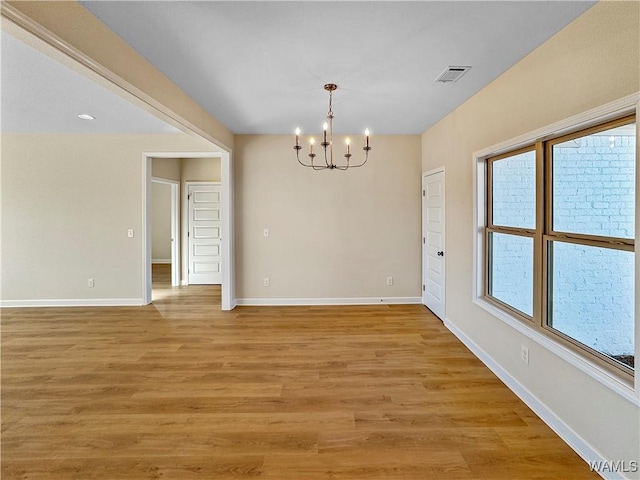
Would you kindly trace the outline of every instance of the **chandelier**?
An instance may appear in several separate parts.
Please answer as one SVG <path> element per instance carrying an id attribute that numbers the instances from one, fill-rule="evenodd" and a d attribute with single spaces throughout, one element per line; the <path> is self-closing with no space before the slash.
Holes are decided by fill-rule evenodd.
<path id="1" fill-rule="evenodd" d="M 352 167 L 361 167 L 367 162 L 369 153 L 371 149 L 369 145 L 369 130 L 365 129 L 364 157 L 364 161 L 358 164 L 351 164 L 350 160 L 352 156 L 350 152 L 350 139 L 346 137 L 345 141 L 346 145 L 345 162 L 340 164 L 334 163 L 333 156 L 333 123 L 334 115 L 332 109 L 332 94 L 337 88 L 337 84 L 325 84 L 324 89 L 329 92 L 329 107 L 327 117 L 327 121 L 323 125 L 323 140 L 320 144 L 323 150 L 325 163 L 313 163 L 316 156 L 314 152 L 315 139 L 312 136 L 309 140 L 310 144 L 309 157 L 309 163 L 304 163 L 300 158 L 300 152 L 303 148 L 299 143 L 300 129 L 296 127 L 295 136 L 295 144 L 294 148 L 298 162 L 303 166 L 318 170 L 330 169 L 345 170 Z"/>

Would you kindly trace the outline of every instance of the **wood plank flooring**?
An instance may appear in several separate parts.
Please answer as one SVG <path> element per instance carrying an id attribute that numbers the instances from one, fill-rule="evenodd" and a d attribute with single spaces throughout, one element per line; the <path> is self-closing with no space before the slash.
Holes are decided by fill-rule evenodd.
<path id="1" fill-rule="evenodd" d="M 86 480 L 91 479 L 234 479 L 254 477 L 283 480 L 422 479 L 577 479 L 600 478 L 422 306 L 274 307 L 240 307 L 231 312 L 220 312 L 220 288 L 208 286 L 171 288 L 166 267 L 154 268 L 154 304 L 144 307 L 2 309 L 2 479 Z"/>

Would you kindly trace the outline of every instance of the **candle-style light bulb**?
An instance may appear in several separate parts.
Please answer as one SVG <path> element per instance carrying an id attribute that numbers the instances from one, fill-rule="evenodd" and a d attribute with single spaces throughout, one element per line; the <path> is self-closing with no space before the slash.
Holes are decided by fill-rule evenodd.
<path id="1" fill-rule="evenodd" d="M 328 125 L 326 121 L 323 125 L 323 143 L 327 144 L 327 133 Z"/>
<path id="2" fill-rule="evenodd" d="M 310 153 L 313 154 L 313 147 L 315 143 L 315 140 L 312 136 L 309 140 L 310 144 Z"/>
<path id="3" fill-rule="evenodd" d="M 300 129 L 298 126 L 295 130 L 295 134 L 296 146 L 300 145 L 299 144 L 299 141 Z"/>
<path id="4" fill-rule="evenodd" d="M 366 147 L 369 147 L 369 137 L 370 133 L 368 127 L 366 130 L 365 128 L 366 143 Z"/>
<path id="5" fill-rule="evenodd" d="M 346 153 L 349 154 L 350 152 L 350 139 L 348 138 L 345 139 L 346 147 Z"/>

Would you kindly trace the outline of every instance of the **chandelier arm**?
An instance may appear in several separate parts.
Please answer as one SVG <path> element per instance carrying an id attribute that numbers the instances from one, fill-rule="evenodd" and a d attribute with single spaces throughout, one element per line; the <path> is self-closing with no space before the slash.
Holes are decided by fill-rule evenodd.
<path id="1" fill-rule="evenodd" d="M 310 165 L 313 169 L 317 171 L 318 170 L 322 170 L 328 168 L 328 166 L 316 165 L 313 164 L 313 160 L 315 156 L 314 154 L 314 157 L 311 157 L 311 165 Z"/>
<path id="2" fill-rule="evenodd" d="M 346 159 L 346 164 L 344 165 L 339 165 L 341 166 L 336 165 L 336 168 L 340 170 L 340 171 L 344 171 L 351 167 L 350 166 L 349 160 L 350 162 L 350 157 L 346 157 L 345 155 Z"/>
<path id="3" fill-rule="evenodd" d="M 356 168 L 364 166 L 366 164 L 366 160 L 359 164 L 351 164 L 346 168 Z"/>
<path id="4" fill-rule="evenodd" d="M 359 164 L 352 164 L 348 166 L 351 167 L 355 168 L 360 167 L 366 164 L 368 160 L 369 149 L 370 151 L 371 149 L 370 147 L 364 147 L 363 150 L 365 150 L 365 158 L 363 162 Z"/>
<path id="5" fill-rule="evenodd" d="M 321 170 L 327 168 L 321 165 L 314 165 L 312 160 L 311 167 L 315 170 Z"/>
<path id="6" fill-rule="evenodd" d="M 303 166 L 308 166 L 301 161 L 299 156 L 299 152 L 301 148 L 297 145 L 293 147 L 296 151 L 296 157 L 298 162 Z"/>
<path id="7" fill-rule="evenodd" d="M 368 160 L 368 156 L 371 149 L 369 145 L 369 132 L 367 128 L 365 131 L 366 141 L 363 149 L 365 153 L 365 157 L 361 164 L 351 164 L 348 142 L 347 143 L 346 164 L 335 164 L 333 158 L 333 123 L 334 115 L 332 107 L 332 93 L 338 88 L 336 84 L 325 84 L 324 89 L 329 92 L 329 106 L 327 114 L 327 121 L 323 127 L 323 140 L 320 144 L 323 149 L 323 154 L 325 161 L 325 165 L 317 165 L 313 163 L 316 156 L 313 152 L 313 139 L 312 142 L 311 151 L 308 156 L 310 157 L 310 164 L 304 163 L 299 156 L 299 152 L 302 148 L 299 144 L 299 138 L 300 130 L 296 128 L 295 147 L 297 160 L 302 166 L 311 168 L 314 170 L 335 169 L 344 171 L 352 167 L 357 168 L 366 164 Z"/>
<path id="8" fill-rule="evenodd" d="M 299 157 L 299 150 L 302 148 L 294 148 L 296 151 L 296 156 L 299 163 L 299 164 L 303 166 L 303 167 L 312 168 L 315 170 L 321 170 L 326 168 L 327 167 L 318 166 L 313 164 L 313 156 L 310 164 L 306 164 L 301 161 Z"/>

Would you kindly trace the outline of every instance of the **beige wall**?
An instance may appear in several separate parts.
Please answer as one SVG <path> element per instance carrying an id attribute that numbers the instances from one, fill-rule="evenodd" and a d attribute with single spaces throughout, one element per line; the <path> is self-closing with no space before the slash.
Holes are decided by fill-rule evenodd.
<path id="1" fill-rule="evenodd" d="M 167 184 L 153 182 L 151 186 L 151 198 L 152 206 L 151 210 L 152 238 L 152 261 L 155 263 L 166 263 L 167 260 L 171 261 L 171 186 Z"/>
<path id="2" fill-rule="evenodd" d="M 373 149 L 367 166 L 347 171 L 313 171 L 298 164 L 292 148 L 293 136 L 275 135 L 236 136 L 234 156 L 235 181 L 236 283 L 238 298 L 295 298 L 419 297 L 421 286 L 421 217 L 420 136 L 377 136 L 371 139 Z M 394 276 L 394 286 L 386 286 L 386 276 Z M 263 277 L 270 277 L 271 286 L 263 287 Z M 270 230 L 269 238 L 262 235 L 265 228 Z M 335 144 L 342 145 L 344 140 L 338 137 Z"/>
<path id="3" fill-rule="evenodd" d="M 590 445 L 610 460 L 639 460 L 640 412 L 638 408 L 508 326 L 472 303 L 472 279 L 474 274 L 471 245 L 473 240 L 472 153 L 636 92 L 640 90 L 639 53 L 640 2 L 604 2 L 595 6 L 447 117 L 422 135 L 422 171 L 446 165 L 447 243 L 446 318 L 474 342 Z M 519 359 L 520 344 L 530 345 L 530 365 L 523 364 Z"/>
<path id="4" fill-rule="evenodd" d="M 181 160 L 178 158 L 152 158 L 152 176 L 155 177 L 180 182 L 181 178 Z"/>
<path id="5" fill-rule="evenodd" d="M 221 182 L 221 158 L 183 158 L 181 161 L 181 178 L 183 182 L 201 181 L 214 182 Z"/>
<path id="6" fill-rule="evenodd" d="M 212 150 L 212 144 L 186 135 L 30 135 L 3 134 L 1 147 L 2 279 L 2 301 L 109 299 L 142 299 L 143 225 L 143 152 L 199 152 Z M 87 278 L 95 278 L 95 288 L 87 288 Z M 127 229 L 135 229 L 135 238 L 127 238 Z"/>

